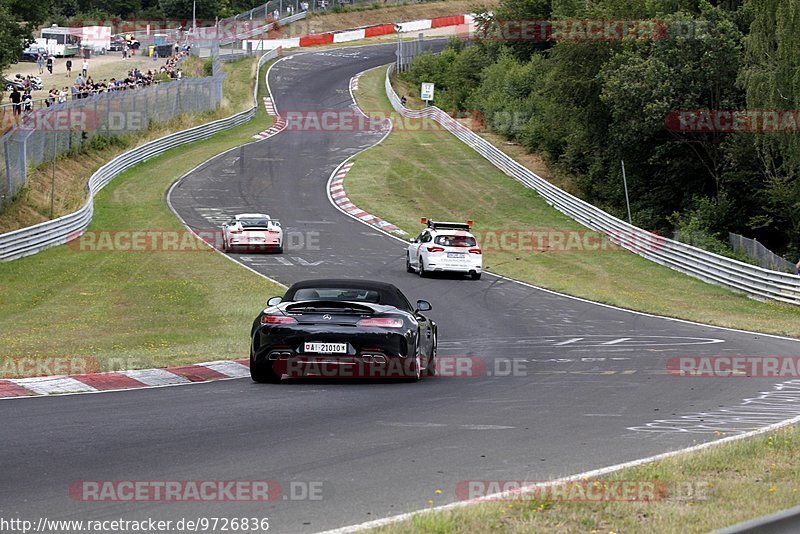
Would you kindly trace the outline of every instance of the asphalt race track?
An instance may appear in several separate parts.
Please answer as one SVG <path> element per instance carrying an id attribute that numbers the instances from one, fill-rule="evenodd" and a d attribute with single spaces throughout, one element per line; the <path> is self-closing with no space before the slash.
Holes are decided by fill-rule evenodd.
<path id="1" fill-rule="evenodd" d="M 248 266 L 286 284 L 312 277 L 360 277 L 394 282 L 411 298 L 430 299 L 440 333 L 440 355 L 471 356 L 485 363 L 485 370 L 470 376 L 427 379 L 417 384 L 309 381 L 285 381 L 278 385 L 259 385 L 245 379 L 145 390 L 1 402 L 0 516 L 87 519 L 171 519 L 205 517 L 269 517 L 271 532 L 317 531 L 366 521 L 456 500 L 455 487 L 461 480 L 542 480 L 624 462 L 714 439 L 713 429 L 744 431 L 768 420 L 736 416 L 744 401 L 775 389 L 776 379 L 677 378 L 666 374 L 666 360 L 681 355 L 798 355 L 798 342 L 648 317 L 571 299 L 487 275 L 479 281 L 449 277 L 422 279 L 404 271 L 404 244 L 339 212 L 328 200 L 325 187 L 331 173 L 344 159 L 380 140 L 381 132 L 319 132 L 285 131 L 272 138 L 241 147 L 207 163 L 175 187 L 169 200 L 187 224 L 198 230 L 213 229 L 231 213 L 265 211 L 281 220 L 286 231 L 314 239 L 288 248 L 283 255 L 232 255 Z M 273 66 L 269 80 L 278 111 L 347 108 L 353 104 L 347 87 L 354 74 L 393 60 L 394 44 L 295 55 Z M 78 502 L 69 496 L 70 484 L 83 480 L 276 480 L 286 496 L 271 502 Z M 652 423 L 715 410 L 727 416 L 689 418 L 684 426 Z M 310 484 L 321 498 L 303 499 L 304 485 Z M 510 360 L 518 361 L 517 373 L 507 373 Z M 291 481 L 295 481 L 296 499 L 287 493 Z"/>

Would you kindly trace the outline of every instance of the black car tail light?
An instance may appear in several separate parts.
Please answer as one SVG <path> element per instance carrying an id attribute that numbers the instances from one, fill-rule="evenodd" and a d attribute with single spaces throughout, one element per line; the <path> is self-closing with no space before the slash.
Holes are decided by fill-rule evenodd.
<path id="1" fill-rule="evenodd" d="M 378 318 L 368 318 L 362 319 L 357 322 L 357 326 L 364 327 L 400 328 L 404 327 L 402 319 L 386 317 L 382 318 Z"/>
<path id="2" fill-rule="evenodd" d="M 261 325 L 297 324 L 295 323 L 299 322 L 293 317 L 284 315 L 272 315 L 268 314 L 261 317 Z"/>

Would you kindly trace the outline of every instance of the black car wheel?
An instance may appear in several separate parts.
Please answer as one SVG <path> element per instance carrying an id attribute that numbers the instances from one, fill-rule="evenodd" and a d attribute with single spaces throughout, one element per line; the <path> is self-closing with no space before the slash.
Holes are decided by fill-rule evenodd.
<path id="1" fill-rule="evenodd" d="M 422 363 L 420 355 L 417 355 L 414 360 L 410 364 L 410 368 L 406 377 L 406 382 L 418 382 L 422 377 Z"/>
<path id="2" fill-rule="evenodd" d="M 409 273 L 414 273 L 414 270 L 411 265 L 410 260 L 410 255 L 407 254 L 406 261 L 406 271 Z"/>
<path id="3" fill-rule="evenodd" d="M 273 371 L 273 364 L 269 362 L 265 364 L 251 361 L 250 364 L 250 373 L 252 380 L 258 383 L 279 383 L 282 377 Z"/>
<path id="4" fill-rule="evenodd" d="M 424 262 L 420 256 L 419 261 L 419 276 L 423 278 L 425 278 L 428 274 L 425 270 L 424 266 Z"/>
<path id="5" fill-rule="evenodd" d="M 430 377 L 436 375 L 436 363 L 437 341 L 436 334 L 434 334 L 432 346 L 431 354 L 427 363 L 424 375 Z"/>
<path id="6" fill-rule="evenodd" d="M 473 272 L 470 273 L 472 280 L 479 280 L 481 277 L 481 273 L 478 273 L 473 271 Z"/>

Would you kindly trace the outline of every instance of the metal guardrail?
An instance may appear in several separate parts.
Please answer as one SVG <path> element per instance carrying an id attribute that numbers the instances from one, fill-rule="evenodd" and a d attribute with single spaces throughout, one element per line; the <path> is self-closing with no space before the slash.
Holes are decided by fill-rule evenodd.
<path id="1" fill-rule="evenodd" d="M 254 117 L 258 106 L 257 95 L 260 70 L 264 63 L 279 56 L 281 51 L 277 49 L 262 55 L 258 62 L 257 81 L 253 96 L 253 107 L 230 117 L 171 134 L 149 142 L 124 153 L 105 164 L 90 177 L 87 188 L 89 195 L 83 207 L 76 212 L 48 221 L 0 235 L 0 261 L 9 261 L 37 253 L 47 248 L 65 243 L 80 236 L 88 227 L 92 219 L 94 209 L 93 200 L 95 195 L 106 185 L 117 176 L 132 167 L 177 146 L 195 141 L 209 138 L 219 132 L 247 122 Z"/>
<path id="2" fill-rule="evenodd" d="M 231 44 L 265 33 L 273 29 L 274 25 L 274 21 L 267 24 L 252 28 L 243 32 L 239 32 L 233 37 L 226 39 L 220 40 L 220 46 Z M 307 12 L 303 11 L 277 20 L 280 27 L 303 19 L 307 16 Z"/>
<path id="3" fill-rule="evenodd" d="M 762 300 L 768 299 L 800 305 L 800 276 L 773 271 L 718 255 L 698 248 L 657 235 L 632 225 L 564 191 L 540 177 L 511 158 L 437 107 L 433 106 L 420 110 L 411 110 L 404 107 L 391 84 L 390 77 L 395 65 L 390 65 L 385 76 L 385 91 L 395 110 L 407 118 L 429 118 L 434 120 L 501 170 L 527 187 L 536 190 L 547 203 L 590 229 L 607 234 L 609 239 L 620 246 L 647 259 L 708 282 L 727 287 Z"/>
<path id="4" fill-rule="evenodd" d="M 792 534 L 800 532 L 800 506 L 793 508 L 734 525 L 730 527 L 716 531 L 714 534 L 743 534 L 748 533 L 771 534 Z"/>

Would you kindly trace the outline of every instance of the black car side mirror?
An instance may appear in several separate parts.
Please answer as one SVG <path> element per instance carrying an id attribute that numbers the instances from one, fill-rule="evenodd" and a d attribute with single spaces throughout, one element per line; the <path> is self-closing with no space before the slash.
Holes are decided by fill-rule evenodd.
<path id="1" fill-rule="evenodd" d="M 430 311 L 432 308 L 432 306 L 428 301 L 424 300 L 418 300 L 416 303 L 417 307 L 417 311 L 421 312 L 426 311 Z"/>
<path id="2" fill-rule="evenodd" d="M 281 303 L 282 301 L 282 297 L 276 296 L 272 297 L 267 300 L 267 306 L 275 306 Z"/>

